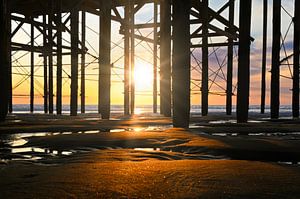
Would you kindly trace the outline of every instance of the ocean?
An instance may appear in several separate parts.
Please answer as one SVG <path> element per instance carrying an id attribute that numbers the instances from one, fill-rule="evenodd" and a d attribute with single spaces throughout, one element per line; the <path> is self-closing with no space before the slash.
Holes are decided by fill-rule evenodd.
<path id="1" fill-rule="evenodd" d="M 30 108 L 30 104 L 17 104 L 13 105 L 13 113 L 29 113 Z M 137 113 L 152 113 L 152 105 L 137 105 L 135 109 L 136 114 Z M 209 106 L 209 112 L 214 113 L 225 113 L 226 111 L 226 106 L 222 105 L 213 105 Z M 123 105 L 112 105 L 111 108 L 111 113 L 116 114 L 121 114 L 125 111 Z M 282 105 L 280 108 L 280 113 L 284 115 L 288 115 L 292 113 L 292 109 L 291 105 Z M 97 113 L 98 111 L 98 106 L 96 105 L 86 105 L 86 113 Z M 192 105 L 191 108 L 191 114 L 195 115 L 200 114 L 201 114 L 201 106 L 199 105 Z M 260 113 L 260 105 L 251 105 L 249 108 L 249 113 Z M 42 104 L 38 104 L 34 106 L 34 112 L 37 113 L 44 113 L 43 106 Z M 68 114 L 70 111 L 70 106 L 68 105 L 63 105 L 62 110 L 63 114 Z M 270 113 L 270 108 L 271 107 L 267 106 L 265 111 L 266 113 Z M 233 107 L 233 112 L 235 112 L 237 107 L 233 106 Z M 80 111 L 80 106 L 78 106 L 78 114 Z M 158 109 L 159 111 L 159 107 L 158 105 Z M 55 110 L 55 105 L 54 108 Z"/>

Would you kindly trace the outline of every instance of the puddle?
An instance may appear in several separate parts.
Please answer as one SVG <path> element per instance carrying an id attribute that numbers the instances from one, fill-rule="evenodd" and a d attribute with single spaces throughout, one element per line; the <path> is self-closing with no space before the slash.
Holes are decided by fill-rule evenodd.
<path id="1" fill-rule="evenodd" d="M 21 120 L 11 120 L 10 122 L 15 123 L 19 123 L 23 121 Z"/>
<path id="2" fill-rule="evenodd" d="M 13 147 L 21 146 L 26 144 L 28 141 L 24 139 L 20 138 L 20 139 L 9 141 L 8 144 Z"/>
<path id="3" fill-rule="evenodd" d="M 111 129 L 110 132 L 112 133 L 125 132 L 125 129 Z"/>
<path id="4" fill-rule="evenodd" d="M 101 132 L 102 131 L 96 130 L 92 131 L 82 131 L 82 133 L 87 134 L 97 134 Z"/>
<path id="5" fill-rule="evenodd" d="M 266 137 L 281 138 L 292 139 L 296 139 L 294 140 L 300 139 L 300 132 L 296 132 L 286 133 L 274 132 L 276 133 L 250 133 L 246 134 L 232 133 L 211 133 L 210 135 L 214 136 L 227 137 L 243 136 L 260 137 Z M 206 132 L 205 134 L 207 134 Z"/>
<path id="6" fill-rule="evenodd" d="M 207 123 L 212 124 L 235 124 L 238 122 L 235 120 L 217 120 L 215 121 L 210 121 Z M 267 121 L 255 120 L 249 120 L 248 123 L 263 123 Z"/>
<path id="7" fill-rule="evenodd" d="M 127 131 L 140 132 L 155 131 L 163 131 L 169 129 L 173 127 L 172 125 L 150 125 L 152 126 L 142 127 L 134 127 L 126 129 L 123 129 Z M 113 130 L 109 131 L 112 132 L 112 131 Z"/>
<path id="8" fill-rule="evenodd" d="M 270 137 L 284 138 L 288 139 L 292 139 L 296 140 L 300 139 L 300 132 L 296 132 L 286 133 L 274 132 L 276 133 L 249 133 L 248 136 L 255 136 Z"/>
<path id="9" fill-rule="evenodd" d="M 212 124 L 225 124 L 229 123 L 229 124 L 233 123 L 237 123 L 237 121 L 235 120 L 218 120 L 216 121 L 210 121 L 207 123 Z"/>
<path id="10" fill-rule="evenodd" d="M 161 151 L 161 149 L 159 148 L 134 148 L 134 150 L 139 151 L 143 151 L 152 152 L 157 151 Z"/>
<path id="11" fill-rule="evenodd" d="M 289 165 L 300 166 L 300 162 L 285 162 L 279 161 L 276 163 L 283 165 Z"/>
<path id="12" fill-rule="evenodd" d="M 232 136 L 233 137 L 238 136 L 238 133 L 213 133 L 210 135 L 215 136 L 219 136 L 223 137 Z"/>
<path id="13" fill-rule="evenodd" d="M 70 134 L 73 132 L 68 132 L 58 133 L 60 132 L 53 133 L 47 132 L 49 133 L 25 133 L 6 135 L 1 135 L 0 139 L 0 143 L 2 147 L 0 147 L 0 158 L 1 162 L 6 162 L 9 160 L 27 160 L 34 161 L 44 159 L 48 157 L 63 156 L 67 156 L 71 155 L 75 152 L 73 151 L 63 151 L 53 150 L 48 148 L 32 147 L 26 147 L 26 143 L 27 144 L 29 139 L 33 137 L 38 137 L 53 136 L 63 134 Z"/>
<path id="14" fill-rule="evenodd" d="M 162 131 L 172 127 L 171 125 L 167 125 L 159 126 L 153 125 L 155 126 L 137 127 L 132 127 L 128 129 L 123 128 L 94 130 L 73 132 L 69 131 L 63 132 L 52 132 L 30 133 L 4 134 L 0 135 L 0 162 L 15 160 L 27 160 L 31 161 L 44 160 L 48 158 L 69 156 L 82 151 L 79 150 L 58 150 L 54 148 L 44 148 L 37 146 L 32 146 L 28 147 L 28 143 L 35 137 L 58 136 L 68 136 L 76 134 L 89 134 L 112 133 L 118 133 L 128 131 L 139 133 L 139 132 L 154 131 Z M 139 151 L 160 151 L 160 148 L 134 148 L 134 150 Z M 96 149 L 94 148 L 87 150 L 90 151 Z"/>

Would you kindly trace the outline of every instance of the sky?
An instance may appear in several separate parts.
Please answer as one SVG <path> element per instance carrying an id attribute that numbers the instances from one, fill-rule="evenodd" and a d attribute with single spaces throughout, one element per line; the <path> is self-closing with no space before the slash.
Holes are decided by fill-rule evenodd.
<path id="1" fill-rule="evenodd" d="M 251 69 L 250 104 L 255 105 L 260 104 L 260 95 L 262 32 L 262 0 L 253 0 L 252 11 L 252 24 L 251 33 L 255 40 L 251 45 Z M 135 63 L 136 73 L 135 78 L 137 82 L 136 94 L 136 104 L 152 104 L 152 97 L 153 57 L 152 53 L 153 47 L 150 43 L 136 41 Z M 97 93 L 98 64 L 94 57 L 98 57 L 99 29 L 98 17 L 87 13 L 86 46 L 89 50 L 86 57 L 87 61 L 86 70 L 86 104 L 97 104 Z M 123 104 L 123 69 L 124 65 L 123 50 L 123 37 L 119 33 L 120 24 L 112 21 L 112 45 L 111 58 L 113 66 L 112 71 L 112 81 L 111 98 L 112 104 Z M 30 70 L 30 55 L 25 51 L 13 52 L 13 83 L 14 103 L 18 103 L 25 104 L 29 103 L 29 92 L 30 79 L 28 75 Z M 226 48 L 220 48 L 209 58 L 210 77 L 215 83 L 210 82 L 210 91 L 213 93 L 223 94 L 226 86 L 225 80 L 221 78 L 226 76 Z M 282 35 L 286 37 L 285 45 L 287 54 L 291 54 L 292 49 L 293 23 L 289 29 L 291 18 L 289 15 L 293 15 L 293 0 L 282 0 Z M 35 104 L 43 104 L 43 76 L 42 59 L 38 53 L 35 53 L 35 96 Z M 194 80 L 191 84 L 191 100 L 194 105 L 201 104 L 200 97 L 201 99 L 199 86 L 201 74 L 195 60 L 192 56 L 190 64 L 197 69 L 192 71 L 191 75 Z M 68 56 L 64 56 L 63 61 L 64 65 L 63 78 L 63 104 L 69 104 L 70 80 L 68 77 L 70 74 L 70 60 Z M 153 22 L 153 4 L 147 4 L 136 14 L 135 19 L 136 23 L 142 23 Z M 281 104 L 291 104 L 291 93 L 292 83 L 291 79 L 285 78 L 281 78 Z M 268 46 L 267 71 L 270 71 L 271 66 L 272 18 L 272 1 L 270 0 L 268 8 Z M 15 42 L 26 43 L 30 42 L 29 32 L 31 27 L 26 23 L 12 39 Z M 226 100 L 224 96 L 210 94 L 209 99 L 209 105 L 224 105 Z M 223 0 L 210 0 L 210 7 L 216 11 L 227 1 Z M 153 38 L 152 29 L 144 29 L 135 33 Z M 291 77 L 288 66 L 281 66 L 281 75 Z M 266 103 L 269 104 L 270 73 L 267 72 L 267 93 Z M 42 45 L 42 39 L 37 29 L 35 29 L 36 45 Z M 239 2 L 236 0 L 235 26 L 239 24 L 238 16 L 239 14 L 238 10 Z M 234 64 L 234 87 L 236 84 L 237 57 L 235 55 Z M 69 45 L 70 38 L 68 34 L 63 33 L 64 45 Z M 193 53 L 197 59 L 201 59 L 201 49 L 197 49 Z M 227 10 L 221 14 L 226 18 L 229 16 Z M 219 64 L 223 66 L 223 70 L 217 71 Z M 13 21 L 12 26 L 14 29 L 18 24 Z M 122 16 L 123 14 L 123 8 L 118 8 Z M 236 104 L 236 99 L 234 95 L 232 103 Z M 215 20 L 211 24 L 220 25 Z M 282 50 L 282 58 L 285 56 L 283 48 Z M 210 48 L 210 53 L 216 49 Z M 54 74 L 56 74 L 56 67 L 54 66 Z M 225 41 L 225 38 L 221 38 L 220 41 Z M 218 71 L 218 77 L 214 72 Z M 55 93 L 56 87 L 53 88 Z M 71 25 L 67 22 L 67 26 Z M 196 27 L 191 27 L 191 30 Z M 56 61 L 54 58 L 54 65 Z"/>

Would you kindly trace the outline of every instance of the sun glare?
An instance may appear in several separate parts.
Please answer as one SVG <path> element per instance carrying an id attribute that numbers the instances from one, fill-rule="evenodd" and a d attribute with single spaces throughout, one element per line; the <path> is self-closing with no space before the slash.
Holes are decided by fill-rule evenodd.
<path id="1" fill-rule="evenodd" d="M 153 68 L 151 65 L 142 63 L 137 63 L 135 66 L 135 72 L 134 77 L 136 90 L 141 91 L 148 91 L 152 89 L 153 77 Z"/>

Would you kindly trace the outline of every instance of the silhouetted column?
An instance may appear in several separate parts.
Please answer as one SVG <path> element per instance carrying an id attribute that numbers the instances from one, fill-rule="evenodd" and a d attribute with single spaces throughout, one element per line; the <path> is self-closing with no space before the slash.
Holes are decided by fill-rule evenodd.
<path id="1" fill-rule="evenodd" d="M 271 96 L 270 94 L 271 100 L 271 118 L 276 120 L 279 116 L 280 96 L 280 56 L 281 34 L 281 0 L 273 0 L 273 31 L 272 52 L 272 58 L 271 79 Z"/>
<path id="2" fill-rule="evenodd" d="M 157 113 L 157 45 L 158 41 L 157 26 L 158 18 L 157 20 L 158 10 L 157 3 L 154 2 L 154 35 L 153 52 L 153 113 Z"/>
<path id="3" fill-rule="evenodd" d="M 173 62 L 173 85 L 172 83 L 173 91 L 173 123 L 174 127 L 189 127 L 190 105 L 190 29 L 189 20 L 190 4 L 190 0 L 174 0 L 173 3 Z"/>
<path id="4" fill-rule="evenodd" d="M 47 56 L 49 49 L 48 51 L 47 35 L 47 31 L 46 27 L 47 23 L 47 19 L 46 15 L 43 15 L 43 26 L 44 24 L 43 33 L 43 44 L 44 48 L 43 53 L 43 60 L 44 68 L 43 66 L 44 72 L 43 70 L 44 82 L 44 112 L 47 113 L 48 113 L 48 82 L 47 75 L 48 77 L 47 64 Z"/>
<path id="5" fill-rule="evenodd" d="M 57 77 L 56 81 L 57 83 L 56 88 L 57 86 L 56 93 L 56 110 L 59 115 L 62 113 L 62 18 L 62 13 L 61 15 L 62 10 L 61 6 L 62 0 L 58 0 L 57 3 L 57 7 L 56 24 L 58 28 L 57 31 Z"/>
<path id="6" fill-rule="evenodd" d="M 9 36 L 8 53 L 9 64 L 8 73 L 9 73 L 8 78 L 9 91 L 8 100 L 8 112 L 11 113 L 13 112 L 13 95 L 12 78 L 12 59 L 11 38 L 11 15 L 10 13 L 7 17 L 8 23 L 8 32 Z M 11 6 L 9 3 L 9 10 Z"/>
<path id="7" fill-rule="evenodd" d="M 202 40 L 202 72 L 201 91 L 201 99 L 202 97 L 201 104 L 201 110 L 202 116 L 206 116 L 208 113 L 208 66 L 208 40 L 208 0 L 203 0 L 202 3 L 203 6 L 202 13 L 203 22 L 202 27 L 202 35 L 203 33 Z"/>
<path id="8" fill-rule="evenodd" d="M 34 38 L 35 40 L 34 35 L 34 25 L 31 24 L 31 34 L 30 32 L 31 39 L 30 44 L 31 42 L 31 51 L 30 56 L 31 54 L 30 59 L 31 64 L 30 67 L 30 112 L 33 113 L 34 109 Z M 34 20 L 32 17 L 32 21 Z"/>
<path id="9" fill-rule="evenodd" d="M 261 89 L 261 113 L 263 114 L 265 111 L 265 103 L 266 85 L 266 68 L 267 50 L 267 37 L 268 13 L 268 0 L 264 0 L 263 3 L 263 40 L 262 59 L 262 70 Z"/>
<path id="10" fill-rule="evenodd" d="M 131 87 L 130 91 L 131 91 L 130 95 L 131 109 L 131 114 L 134 114 L 135 110 L 135 82 L 134 78 L 135 70 L 135 34 L 134 36 L 135 30 L 134 25 L 135 21 L 134 2 L 132 1 L 130 1 L 130 50 L 131 74 Z"/>
<path id="11" fill-rule="evenodd" d="M 49 98 L 49 113 L 52 114 L 54 109 L 53 102 L 54 104 L 53 97 L 53 58 L 53 29 L 52 25 L 53 21 L 53 0 L 50 0 L 49 3 L 49 8 L 50 10 L 48 18 L 48 48 L 49 46 L 48 60 L 49 66 L 48 64 L 49 75 L 48 79 L 49 83 L 48 82 L 49 90 L 49 94 L 48 92 Z"/>
<path id="12" fill-rule="evenodd" d="M 82 50 L 81 57 L 81 113 L 85 113 L 85 56 L 86 52 L 85 51 L 86 33 L 86 15 L 85 11 L 82 11 L 81 20 L 82 20 L 81 27 L 81 39 L 82 45 L 81 47 L 83 51 Z"/>
<path id="13" fill-rule="evenodd" d="M 77 109 L 78 103 L 77 105 L 78 93 L 78 31 L 79 23 L 78 25 L 79 17 L 79 13 L 77 9 L 73 9 L 71 12 L 71 101 L 70 105 L 71 111 L 71 116 L 76 116 L 77 114 Z"/>
<path id="14" fill-rule="evenodd" d="M 129 115 L 130 113 L 130 89 L 130 47 L 129 28 L 128 26 L 129 22 L 130 9 L 129 5 L 125 5 L 124 17 L 125 23 L 124 25 L 123 23 L 124 29 L 124 113 L 125 115 Z"/>
<path id="15" fill-rule="evenodd" d="M 170 0 L 163 0 L 165 1 L 161 1 L 160 8 L 160 110 L 161 114 L 166 115 L 164 116 L 170 117 L 171 115 L 171 5 Z"/>
<path id="16" fill-rule="evenodd" d="M 249 101 L 250 67 L 250 47 L 251 43 L 250 40 L 251 18 L 251 14 L 252 0 L 241 0 L 240 3 L 240 9 L 239 26 L 240 30 L 239 41 L 239 49 L 238 53 L 239 57 L 238 62 L 238 79 L 237 102 L 237 122 L 247 122 L 248 118 Z"/>
<path id="17" fill-rule="evenodd" d="M 100 25 L 100 36 L 99 53 L 100 51 L 99 64 L 100 62 L 99 69 L 99 103 L 100 111 L 102 119 L 109 119 L 110 115 L 110 99 L 111 77 L 111 65 L 110 61 L 111 39 L 111 0 L 107 0 L 102 6 L 101 8 Z"/>
<path id="18" fill-rule="evenodd" d="M 293 117 L 295 118 L 299 117 L 299 56 L 300 50 L 299 52 L 300 32 L 300 2 L 299 0 L 295 0 L 294 13 L 295 13 L 294 20 L 294 54 L 293 77 L 293 98 L 292 102 L 293 110 Z"/>
<path id="19" fill-rule="evenodd" d="M 10 19 L 8 16 L 10 15 L 8 7 L 8 0 L 4 0 L 0 1 L 0 27 L 2 31 L 0 31 L 0 83 L 1 87 L 0 98 L 0 121 L 4 121 L 6 117 L 8 110 L 8 106 L 9 84 L 8 79 L 9 81 L 9 59 L 10 53 L 8 52 L 9 50 L 10 31 L 8 23 L 9 24 L 10 23 L 8 19 Z"/>
<path id="20" fill-rule="evenodd" d="M 227 67 L 227 80 L 226 99 L 226 113 L 227 115 L 231 115 L 232 113 L 232 82 L 233 64 L 233 40 L 232 38 L 228 38 L 228 48 Z M 233 29 L 234 23 L 234 13 L 235 9 L 234 8 L 235 4 L 235 0 L 230 0 L 229 3 L 230 3 L 229 8 L 229 21 L 230 25 L 229 29 L 230 33 L 234 33 Z"/>

